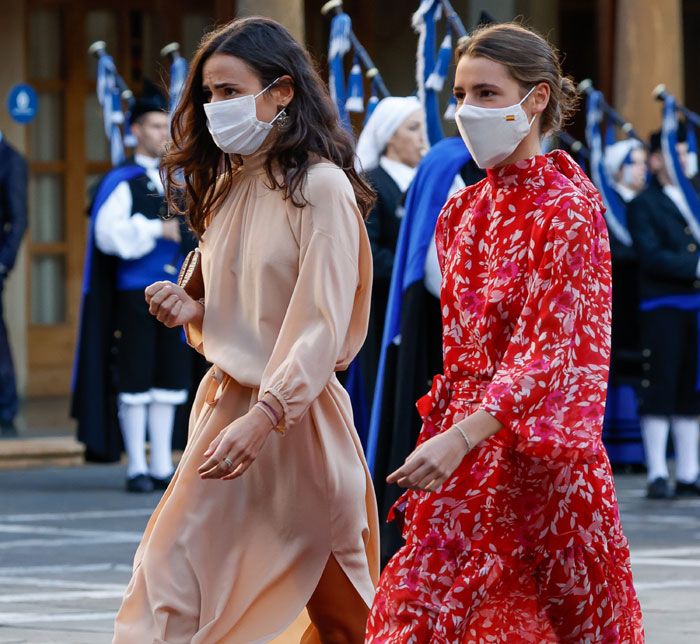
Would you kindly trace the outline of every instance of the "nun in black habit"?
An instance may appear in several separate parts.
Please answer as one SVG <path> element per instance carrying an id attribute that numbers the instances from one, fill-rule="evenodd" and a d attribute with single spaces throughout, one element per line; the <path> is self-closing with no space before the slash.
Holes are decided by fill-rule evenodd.
<path id="1" fill-rule="evenodd" d="M 397 242 L 403 214 L 403 201 L 426 147 L 423 110 L 417 97 L 387 97 L 379 102 L 364 126 L 357 145 L 358 169 L 362 170 L 377 193 L 377 202 L 366 222 L 373 255 L 373 282 L 371 310 L 367 339 L 357 359 L 362 393 L 354 392 L 353 398 L 356 421 L 361 437 L 365 440 L 379 359 L 386 307 Z"/>

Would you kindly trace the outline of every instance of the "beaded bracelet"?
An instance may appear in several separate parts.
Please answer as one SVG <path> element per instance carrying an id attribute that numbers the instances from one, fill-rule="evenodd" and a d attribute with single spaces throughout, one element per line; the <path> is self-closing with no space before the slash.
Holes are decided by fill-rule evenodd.
<path id="1" fill-rule="evenodd" d="M 459 424 L 455 424 L 454 426 L 461 435 L 466 443 L 467 445 L 468 453 L 473 449 L 473 445 L 472 441 L 463 428 L 458 425 Z"/>

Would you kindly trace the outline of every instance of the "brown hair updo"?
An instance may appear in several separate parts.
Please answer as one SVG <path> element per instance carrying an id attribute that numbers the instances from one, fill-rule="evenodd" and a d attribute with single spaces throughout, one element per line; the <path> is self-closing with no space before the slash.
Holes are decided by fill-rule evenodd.
<path id="1" fill-rule="evenodd" d="M 545 82 L 550 86 L 550 100 L 541 117 L 540 133 L 544 135 L 561 129 L 564 124 L 573 114 L 578 104 L 578 92 L 571 78 L 563 75 L 558 51 L 542 36 L 518 23 L 510 22 L 479 27 L 467 38 L 460 42 L 456 50 L 456 63 L 464 56 L 487 58 L 503 65 L 522 88 L 523 95 L 538 83 Z"/>

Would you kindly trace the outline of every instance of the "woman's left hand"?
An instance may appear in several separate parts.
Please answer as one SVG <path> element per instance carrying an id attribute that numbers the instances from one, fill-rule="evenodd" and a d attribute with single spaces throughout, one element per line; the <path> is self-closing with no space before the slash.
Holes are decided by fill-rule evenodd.
<path id="1" fill-rule="evenodd" d="M 219 434 L 210 444 L 204 455 L 207 459 L 200 467 L 198 471 L 201 479 L 214 479 L 231 480 L 241 476 L 250 466 L 257 457 L 273 427 L 268 417 L 260 409 L 253 407 L 249 412 L 226 427 Z"/>
<path id="2" fill-rule="evenodd" d="M 387 478 L 388 483 L 397 483 L 400 487 L 428 491 L 432 491 L 436 489 L 450 477 L 469 451 L 466 442 L 457 429 L 452 428 L 431 438 L 416 448 L 407 458 L 404 464 Z"/>
<path id="3" fill-rule="evenodd" d="M 434 491 L 451 476 L 468 452 L 479 443 L 498 432 L 502 426 L 498 420 L 482 409 L 459 421 L 460 430 L 455 426 L 431 438 L 416 448 L 407 458 L 405 464 L 387 478 L 388 483 L 396 483 L 402 487 L 425 491 Z M 462 433 L 469 437 L 469 446 Z"/>

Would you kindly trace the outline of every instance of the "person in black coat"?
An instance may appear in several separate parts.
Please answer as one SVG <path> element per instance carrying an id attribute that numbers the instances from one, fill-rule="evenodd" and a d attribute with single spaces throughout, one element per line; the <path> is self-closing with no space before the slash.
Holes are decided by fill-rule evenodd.
<path id="1" fill-rule="evenodd" d="M 637 254 L 628 235 L 616 234 L 616 229 L 609 225 L 613 283 L 613 316 L 612 331 L 613 377 L 631 378 L 637 375 L 636 357 L 631 357 L 640 350 L 638 310 L 639 306 L 638 281 L 639 268 Z M 616 192 L 626 210 L 629 203 L 646 187 L 647 163 L 647 153 L 642 143 L 634 139 L 627 139 L 606 147 L 605 154 L 605 165 L 609 176 L 613 179 Z"/>
<path id="2" fill-rule="evenodd" d="M 651 136 L 649 166 L 653 176 L 648 187 L 629 204 L 629 227 L 640 262 L 641 333 L 644 361 L 644 374 L 640 395 L 640 409 L 649 483 L 647 495 L 651 498 L 667 498 L 670 494 L 666 456 L 669 429 L 672 430 L 676 457 L 676 496 L 694 496 L 700 494 L 698 483 L 698 450 L 700 402 L 698 387 L 698 325 L 700 313 L 700 223 L 686 206 L 678 188 L 672 184 L 662 155 L 660 132 Z M 683 163 L 687 146 L 681 142 L 678 146 L 678 153 Z"/>
<path id="3" fill-rule="evenodd" d="M 612 337 L 610 378 L 603 439 L 611 461 L 614 465 L 639 466 L 645 463 L 637 405 L 637 393 L 642 377 L 642 353 L 639 314 L 639 265 L 637 255 L 627 224 L 627 211 L 629 202 L 645 188 L 647 176 L 647 156 L 645 146 L 637 139 L 626 139 L 605 147 L 605 169 L 619 199 L 604 213 L 609 233 L 612 264 Z"/>
<path id="4" fill-rule="evenodd" d="M 403 214 L 403 200 L 426 147 L 421 104 L 415 97 L 388 97 L 379 102 L 366 124 L 358 140 L 357 153 L 360 166 L 377 194 L 377 202 L 366 221 L 373 257 L 373 284 L 371 309 L 367 339 L 357 359 L 360 369 L 365 392 L 365 400 L 370 403 L 374 393 L 385 315 L 394 260 L 394 256 Z M 358 425 L 360 429 L 368 424 L 360 419 Z M 363 412 L 368 416 L 369 410 L 368 405 Z"/>
<path id="5" fill-rule="evenodd" d="M 18 400 L 13 362 L 2 307 L 2 295 L 7 277 L 14 266 L 21 242 L 27 226 L 27 186 L 28 176 L 27 163 L 17 150 L 11 146 L 0 131 L 0 432 L 3 437 L 13 437 L 17 435 L 14 421 L 18 408 Z"/>

